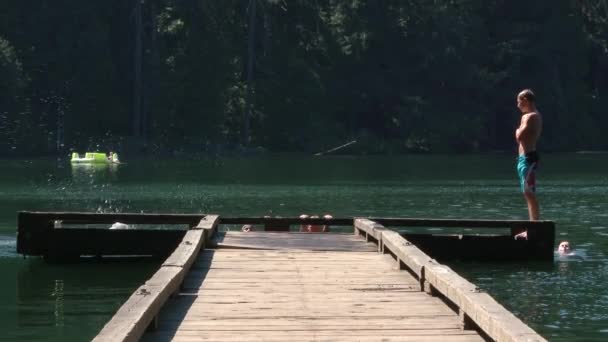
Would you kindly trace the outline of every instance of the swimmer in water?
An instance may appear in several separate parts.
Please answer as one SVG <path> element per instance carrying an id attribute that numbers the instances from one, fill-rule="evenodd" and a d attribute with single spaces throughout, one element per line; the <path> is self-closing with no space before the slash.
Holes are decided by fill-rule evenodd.
<path id="1" fill-rule="evenodd" d="M 561 241 L 558 247 L 558 252 L 561 254 L 568 254 L 572 253 L 572 250 L 568 241 Z"/>

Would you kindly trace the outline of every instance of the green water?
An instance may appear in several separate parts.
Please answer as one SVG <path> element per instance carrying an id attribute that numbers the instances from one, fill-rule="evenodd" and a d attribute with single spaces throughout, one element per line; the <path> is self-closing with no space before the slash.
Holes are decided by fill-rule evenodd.
<path id="1" fill-rule="evenodd" d="M 512 219 L 525 219 L 527 214 L 514 172 L 514 156 L 481 156 L 326 157 L 322 158 L 283 156 L 231 159 L 179 160 L 127 160 L 127 164 L 109 168 L 72 167 L 64 161 L 46 160 L 3 161 L 0 166 L 0 304 L 2 340 L 37 341 L 89 341 L 134 289 L 153 272 L 156 265 L 151 262 L 57 265 L 47 265 L 37 258 L 24 259 L 15 253 L 16 212 L 20 210 L 55 210 L 113 212 L 217 213 L 223 215 L 289 215 L 330 213 L 336 216 L 368 216 Z M 545 337 L 558 341 L 608 340 L 608 155 L 571 155 L 544 155 L 539 176 L 540 198 L 543 218 L 557 221 L 557 239 L 569 239 L 576 249 L 577 256 L 556 259 L 554 263 L 496 264 L 490 263 L 455 263 L 451 266 L 492 295 Z"/>

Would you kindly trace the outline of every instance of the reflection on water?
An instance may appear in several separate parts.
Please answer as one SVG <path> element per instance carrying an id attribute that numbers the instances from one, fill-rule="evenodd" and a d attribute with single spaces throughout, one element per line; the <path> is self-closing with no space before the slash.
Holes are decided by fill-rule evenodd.
<path id="1" fill-rule="evenodd" d="M 107 261 L 103 263 L 85 262 L 68 265 L 48 265 L 38 259 L 32 259 L 19 268 L 17 282 L 17 325 L 8 330 L 16 340 L 70 341 L 90 340 L 101 327 L 143 280 L 150 276 L 158 265 L 152 262 L 135 261 L 123 262 Z"/>
<path id="2" fill-rule="evenodd" d="M 6 258 L 15 257 L 17 256 L 16 251 L 16 238 L 13 236 L 6 236 L 0 235 L 0 258 Z"/>
<path id="3" fill-rule="evenodd" d="M 58 327 L 64 327 L 64 309 L 63 311 L 64 285 L 63 280 L 59 279 L 54 280 L 55 285 L 53 291 L 50 296 L 55 298 L 55 310 L 54 308 L 55 326 Z"/>
<path id="4" fill-rule="evenodd" d="M 92 183 L 98 180 L 105 181 L 109 181 L 116 180 L 117 175 L 119 167 L 119 164 L 103 164 L 97 163 L 87 164 L 84 163 L 80 164 L 71 164 L 71 169 L 72 181 L 75 183 Z"/>
<path id="5" fill-rule="evenodd" d="M 16 211 L 24 210 L 122 212 L 214 213 L 231 216 L 297 216 L 303 213 L 330 213 L 335 216 L 371 216 L 504 219 L 525 219 L 527 214 L 516 176 L 512 156 L 405 156 L 356 158 L 334 157 L 288 157 L 238 158 L 221 160 L 136 160 L 120 165 L 71 165 L 67 162 L 47 161 L 7 161 L 0 164 L 0 270 L 4 278 L 0 285 L 0 306 L 5 317 L 0 322 L 0 330 L 13 340 L 44 341 L 80 341 L 90 339 L 105 323 L 120 304 L 155 269 L 152 263 L 47 265 L 34 258 L 22 260 L 15 252 Z M 556 256 L 554 263 L 495 264 L 491 263 L 453 263 L 452 267 L 493 296 L 535 329 L 552 341 L 601 340 L 608 338 L 608 224 L 608 156 L 552 155 L 547 154 L 539 177 L 539 197 L 543 217 L 557 221 L 557 242 L 568 239 L 575 248 L 575 256 Z"/>
<path id="6" fill-rule="evenodd" d="M 566 253 L 558 251 L 555 251 L 554 255 L 554 259 L 561 262 L 567 262 L 584 261 L 586 258 L 586 250 L 584 249 L 577 249 L 573 250 L 569 251 L 571 252 Z"/>

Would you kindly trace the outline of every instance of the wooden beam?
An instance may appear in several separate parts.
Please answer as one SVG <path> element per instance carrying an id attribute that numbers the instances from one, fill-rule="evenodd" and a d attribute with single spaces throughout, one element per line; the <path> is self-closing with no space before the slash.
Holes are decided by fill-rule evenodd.
<path id="1" fill-rule="evenodd" d="M 166 256 L 178 245 L 185 235 L 186 230 L 162 230 L 110 229 L 73 228 L 68 229 L 52 229 L 48 236 L 47 247 L 43 255 L 52 257 L 90 255 L 141 255 Z"/>
<path id="2" fill-rule="evenodd" d="M 205 235 L 205 244 L 209 244 L 215 235 L 217 234 L 219 225 L 220 219 L 219 215 L 207 215 L 199 221 L 198 225 L 193 229 L 198 229 L 203 231 Z"/>
<path id="3" fill-rule="evenodd" d="M 417 218 L 377 218 L 371 217 L 366 219 L 381 224 L 386 227 L 431 227 L 454 228 L 501 228 L 524 227 L 534 230 L 541 229 L 549 229 L 552 221 L 501 220 L 463 219 L 439 219 Z M 309 218 L 303 219 L 291 217 L 222 217 L 219 224 L 287 224 L 291 225 L 302 224 L 307 224 L 345 226 L 349 226 L 353 224 L 353 218 L 337 218 L 327 219 L 321 218 L 313 219 Z"/>
<path id="4" fill-rule="evenodd" d="M 171 266 L 185 268 L 189 268 L 198 254 L 201 247 L 200 242 L 204 240 L 204 230 L 189 230 L 185 235 L 183 239 L 179 245 L 169 257 L 163 262 L 162 266 Z"/>
<path id="5" fill-rule="evenodd" d="M 382 235 L 382 231 L 386 230 L 386 228 L 380 224 L 368 219 L 362 218 L 355 218 L 353 224 L 355 231 L 355 235 L 359 234 L 360 232 L 364 232 L 366 236 L 371 236 L 378 241 L 381 240 Z"/>
<path id="6" fill-rule="evenodd" d="M 552 221 L 538 221 L 516 220 L 496 220 L 474 219 L 439 219 L 417 218 L 368 218 L 371 220 L 381 224 L 386 227 L 402 226 L 407 227 L 434 227 L 457 228 L 500 228 L 523 227 L 534 229 L 541 229 L 546 228 L 548 223 L 552 223 Z"/>
<path id="7" fill-rule="evenodd" d="M 47 253 L 48 249 L 48 243 L 50 234 L 54 227 L 53 222 L 24 212 L 18 212 L 18 219 L 17 242 L 17 253 L 27 255 L 43 255 Z"/>
<path id="8" fill-rule="evenodd" d="M 334 218 L 330 219 L 320 218 L 310 218 L 302 219 L 295 217 L 220 217 L 220 224 L 255 224 L 264 225 L 268 224 L 273 225 L 298 225 L 302 224 L 321 225 L 348 226 L 352 226 L 353 222 L 353 218 Z"/>
<path id="9" fill-rule="evenodd" d="M 217 225 L 219 220 L 219 216 L 210 216 L 200 221 L 198 228 L 188 231 L 180 244 L 171 255 L 167 258 L 158 271 L 125 302 L 113 317 L 93 340 L 99 342 L 124 342 L 139 341 L 149 326 L 153 325 L 160 310 L 173 293 L 178 292 L 185 277 L 204 244 L 208 230 L 214 229 Z"/>
<path id="10" fill-rule="evenodd" d="M 207 215 L 199 221 L 198 225 L 195 228 L 197 229 L 212 230 L 216 229 L 218 224 L 219 224 L 219 216 L 217 215 Z"/>
<path id="11" fill-rule="evenodd" d="M 196 225 L 206 214 L 167 214 L 145 213 L 97 213 L 75 212 L 29 212 L 25 211 L 19 213 L 20 219 L 30 218 L 40 220 L 61 220 L 76 223 L 112 223 L 117 222 L 147 224 L 189 224 Z M 553 221 L 499 220 L 463 219 L 438 219 L 416 218 L 373 218 L 366 218 L 387 227 L 399 226 L 408 227 L 480 228 L 500 228 L 523 227 L 531 229 L 551 229 Z M 221 217 L 219 224 L 271 224 L 282 225 L 311 224 L 322 225 L 351 226 L 354 218 L 334 218 L 330 219 L 320 218 L 314 219 L 310 218 L 302 219 L 295 217 Z"/>
<path id="12" fill-rule="evenodd" d="M 66 223 L 111 223 L 120 222 L 128 224 L 181 224 L 196 225 L 206 214 L 169 214 L 147 213 L 100 213 L 78 212 L 31 212 L 25 211 L 19 213 L 19 219 L 33 219 L 41 221 L 51 221 L 60 220 Z"/>
<path id="13" fill-rule="evenodd" d="M 552 261 L 554 257 L 554 244 L 555 238 L 551 230 L 542 230 L 547 235 L 530 235 L 528 240 L 515 240 L 512 236 L 496 234 L 491 235 L 479 234 L 464 235 L 460 234 L 450 234 L 446 232 L 439 234 L 400 233 L 406 240 L 417 246 L 420 250 L 438 260 L 451 260 L 455 259 L 464 260 L 506 261 L 535 260 Z"/>
<path id="14" fill-rule="evenodd" d="M 165 278 L 164 284 L 158 286 L 145 284 L 139 287 L 121 307 L 108 323 L 107 323 L 100 332 L 92 341 L 101 342 L 132 342 L 139 341 L 148 327 L 154 320 L 163 305 L 179 286 L 175 281 L 180 270 L 179 268 L 163 268 L 156 273 L 158 280 L 161 276 Z"/>
<path id="15" fill-rule="evenodd" d="M 424 267 L 430 262 L 434 262 L 431 257 L 425 254 L 414 245 L 399 235 L 399 233 L 388 230 L 382 232 L 382 237 L 381 242 L 383 246 L 382 248 L 386 253 L 387 249 L 409 268 L 419 279 L 423 286 L 424 276 Z"/>

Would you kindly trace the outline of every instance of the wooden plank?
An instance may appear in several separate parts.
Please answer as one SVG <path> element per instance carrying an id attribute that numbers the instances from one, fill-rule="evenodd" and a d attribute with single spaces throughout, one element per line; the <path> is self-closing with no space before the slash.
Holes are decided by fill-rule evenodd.
<path id="1" fill-rule="evenodd" d="M 377 240 L 380 240 L 382 236 L 382 231 L 387 229 L 385 227 L 373 221 L 363 218 L 355 218 L 354 222 L 355 234 L 358 234 L 358 232 L 362 232 L 373 237 Z"/>
<path id="2" fill-rule="evenodd" d="M 319 279 L 326 279 L 334 277 L 365 278 L 371 277 L 392 279 L 397 278 L 406 281 L 410 278 L 391 269 L 369 269 L 351 270 L 341 266 L 337 267 L 329 266 L 324 268 L 310 269 L 304 271 L 298 268 L 278 270 L 274 269 L 257 269 L 252 270 L 244 268 L 238 269 L 206 268 L 197 268 L 192 270 L 193 274 L 200 272 L 207 276 L 215 276 L 222 279 L 231 278 L 239 278 L 246 277 L 251 279 L 262 278 L 265 280 L 274 277 L 283 277 L 287 276 L 296 277 L 299 279 L 314 278 Z"/>
<path id="3" fill-rule="evenodd" d="M 237 290 L 248 289 L 252 291 L 275 291 L 288 292 L 307 291 L 305 292 L 319 291 L 317 284 L 301 284 L 296 282 L 290 283 L 281 283 L 280 286 L 272 286 L 266 282 L 224 283 L 220 281 L 206 280 L 203 282 L 198 281 L 190 286 L 186 283 L 183 284 L 183 291 L 192 292 L 197 289 L 201 291 L 232 290 Z M 322 288 L 323 292 L 339 294 L 344 292 L 355 291 L 361 292 L 361 295 L 371 292 L 390 292 L 413 291 L 420 291 L 419 284 L 413 280 L 410 284 L 399 283 L 397 284 L 379 284 L 375 283 L 367 284 L 325 284 Z"/>
<path id="4" fill-rule="evenodd" d="M 316 280 L 313 279 L 300 281 L 287 279 L 273 279 L 272 281 L 264 282 L 268 286 L 277 286 L 298 285 L 322 288 L 333 285 L 330 281 Z M 355 287 L 377 285 L 382 285 L 386 286 L 391 285 L 403 285 L 402 277 L 379 281 L 375 281 L 372 279 L 362 279 L 346 279 L 339 284 L 346 286 Z M 232 278 L 223 282 L 217 279 L 205 280 L 204 285 L 218 286 L 218 284 L 224 284 L 228 285 L 233 284 L 241 284 L 241 286 L 251 283 L 251 280 L 247 278 Z M 194 278 L 187 275 L 183 283 L 184 288 L 189 289 L 199 287 L 201 284 L 200 278 Z M 405 284 L 414 285 L 413 283 L 407 282 Z"/>
<path id="5" fill-rule="evenodd" d="M 218 311 L 210 308 L 204 309 L 194 308 L 195 312 L 188 313 L 190 317 L 200 320 L 215 318 L 232 319 L 242 319 L 250 317 L 260 311 L 273 311 L 272 315 L 264 315 L 269 318 L 284 317 L 300 317 L 293 310 L 301 310 L 301 306 L 293 309 L 280 309 L 273 307 L 253 306 Z M 405 308 L 398 312 L 393 312 L 379 308 L 352 308 L 344 307 L 343 310 L 347 310 L 348 317 L 378 317 L 403 316 L 407 313 Z M 454 313 L 445 306 L 441 309 L 433 307 L 414 308 L 418 311 L 415 317 L 424 317 L 453 316 Z M 328 318 L 337 316 L 345 313 L 344 311 L 330 308 L 320 308 L 316 310 L 305 311 L 305 315 L 313 315 L 320 318 Z M 186 324 L 186 320 L 181 320 L 181 315 L 175 315 L 180 325 Z"/>
<path id="6" fill-rule="evenodd" d="M 554 256 L 554 244 L 555 238 L 553 229 L 543 229 L 535 234 L 530 231 L 529 240 L 515 240 L 511 235 L 484 235 L 436 234 L 400 233 L 405 239 L 414 244 L 425 253 L 438 260 L 461 260 L 506 261 L 512 261 L 537 260 L 552 261 Z"/>
<path id="7" fill-rule="evenodd" d="M 251 308 L 258 308 L 284 310 L 300 307 L 306 310 L 312 310 L 316 311 L 322 309 L 326 312 L 338 312 L 349 309 L 358 310 L 362 309 L 379 310 L 389 309 L 391 313 L 397 315 L 400 311 L 404 314 L 411 314 L 420 315 L 424 312 L 435 310 L 434 312 L 438 314 L 444 313 L 450 315 L 455 314 L 444 303 L 437 299 L 433 300 L 427 300 L 419 298 L 412 300 L 372 300 L 365 298 L 354 298 L 338 301 L 327 299 L 325 301 L 319 300 L 311 300 L 308 296 L 302 295 L 293 295 L 292 297 L 283 301 L 270 300 L 266 301 L 260 300 L 250 300 L 249 297 L 242 297 L 237 300 L 224 300 L 220 299 L 200 301 L 198 296 L 186 296 L 184 300 L 176 301 L 172 301 L 172 305 L 177 307 L 186 305 L 192 313 L 213 310 L 217 313 L 224 311 L 235 311 L 243 310 L 247 311 Z M 289 313 L 294 314 L 302 315 L 303 311 Z"/>
<path id="8" fill-rule="evenodd" d="M 23 211 L 18 214 L 28 217 L 35 217 L 36 219 L 49 221 L 60 220 L 70 223 L 109 223 L 120 222 L 130 224 L 181 224 L 196 225 L 206 214 L 181 214 L 137 213 L 107 213 L 85 212 L 39 212 Z"/>
<path id="9" fill-rule="evenodd" d="M 470 293 L 464 292 L 461 297 L 462 309 L 477 325 L 497 341 L 515 342 L 516 341 L 547 341 L 543 337 L 539 335 L 532 329 L 498 303 L 489 294 L 474 292 Z"/>
<path id="10" fill-rule="evenodd" d="M 27 255 L 44 255 L 48 253 L 48 240 L 51 232 L 54 226 L 52 221 L 44 219 L 34 215 L 30 215 L 26 212 L 18 212 L 17 245 L 17 253 Z"/>
<path id="11" fill-rule="evenodd" d="M 431 318 L 414 325 L 403 324 L 401 321 L 386 321 L 381 324 L 372 324 L 368 327 L 365 320 L 354 320 L 349 324 L 341 324 L 337 326 L 327 325 L 320 325 L 320 322 L 312 321 L 293 321 L 281 326 L 269 326 L 265 323 L 275 322 L 272 320 L 260 319 L 258 324 L 252 325 L 240 324 L 220 325 L 215 322 L 210 322 L 216 324 L 202 325 L 191 328 L 193 329 L 180 329 L 179 334 L 183 336 L 201 334 L 201 332 L 212 331 L 218 336 L 227 335 L 232 331 L 247 332 L 256 330 L 262 333 L 279 332 L 284 332 L 288 331 L 294 336 L 306 336 L 313 332 L 317 335 L 323 336 L 342 335 L 355 337 L 362 333 L 368 333 L 371 331 L 376 331 L 377 336 L 386 335 L 412 335 L 416 336 L 441 335 L 476 335 L 475 331 L 464 331 L 454 323 L 451 328 L 443 327 L 437 324 L 432 324 Z M 169 330 L 160 329 L 168 332 Z"/>
<path id="12" fill-rule="evenodd" d="M 537 221 L 517 220 L 498 220 L 476 219 L 442 219 L 420 218 L 369 218 L 369 220 L 376 222 L 386 227 L 394 227 L 398 226 L 409 227 L 432 227 L 455 228 L 498 228 L 527 227 L 533 229 L 543 229 L 547 223 L 553 222 L 551 221 L 542 220 Z"/>
<path id="13" fill-rule="evenodd" d="M 107 323 L 93 341 L 103 342 L 114 341 L 138 341 L 154 318 L 166 300 L 171 294 L 173 289 L 167 286 L 155 286 L 143 285 L 137 289 L 125 303 L 121 307 L 108 323 Z M 173 267 L 172 271 L 176 273 L 180 270 Z"/>
<path id="14" fill-rule="evenodd" d="M 269 270 L 260 266 L 260 262 L 247 261 L 239 264 L 238 262 L 224 263 L 218 267 L 214 261 L 211 265 L 204 263 L 197 263 L 191 268 L 194 270 L 211 270 L 229 272 L 237 272 L 238 270 L 245 269 L 249 272 L 263 272 Z M 348 264 L 342 263 L 335 263 L 320 265 L 319 262 L 308 262 L 304 263 L 298 263 L 297 270 L 302 273 L 322 271 L 325 270 L 346 271 L 350 270 L 355 273 L 364 273 L 368 268 L 365 267 L 373 267 L 373 264 L 361 265 L 357 265 L 350 268 Z M 382 271 L 387 272 L 398 270 L 395 262 L 390 264 L 381 264 L 373 271 L 378 272 Z M 292 265 L 284 263 L 275 266 L 272 270 L 276 272 L 295 272 Z"/>
<path id="15" fill-rule="evenodd" d="M 142 336 L 147 328 L 156 317 L 161 308 L 171 295 L 178 291 L 188 270 L 194 261 L 204 243 L 205 235 L 205 230 L 193 230 L 186 233 L 181 243 L 163 264 L 158 271 L 123 304 L 116 314 L 103 328 L 93 341 L 138 341 Z M 211 229 L 217 225 L 218 220 L 215 216 L 210 224 Z"/>
<path id="16" fill-rule="evenodd" d="M 268 291 L 247 292 L 247 289 L 235 290 L 207 291 L 179 292 L 179 297 L 189 302 L 193 296 L 197 303 L 215 303 L 219 304 L 240 303 L 288 303 L 304 298 L 309 303 L 316 303 L 321 304 L 331 302 L 341 302 L 348 303 L 362 301 L 361 293 L 352 291 L 350 292 L 342 291 L 338 297 L 335 293 L 320 293 L 315 291 L 305 292 L 297 296 L 292 293 L 285 291 L 275 291 L 281 288 L 275 288 Z M 368 293 L 364 296 L 366 301 L 382 303 L 390 303 L 394 302 L 405 303 L 423 302 L 424 303 L 443 304 L 439 298 L 430 297 L 423 292 L 415 291 L 408 292 L 378 293 Z"/>
<path id="17" fill-rule="evenodd" d="M 219 215 L 207 215 L 199 221 L 195 229 L 200 229 L 205 231 L 205 241 L 210 241 L 214 237 L 218 230 L 219 222 Z"/>
<path id="18" fill-rule="evenodd" d="M 296 217 L 284 217 L 286 218 L 278 217 L 221 217 L 220 224 L 245 224 L 268 225 L 279 225 L 283 226 L 288 225 L 302 225 L 302 224 L 319 225 L 352 226 L 353 218 L 334 218 L 330 219 L 320 218 L 309 218 L 303 219 Z"/>
<path id="19" fill-rule="evenodd" d="M 402 237 L 396 232 L 387 230 L 382 232 L 381 244 L 383 245 L 382 250 L 390 250 L 400 262 L 403 262 L 418 278 L 420 282 L 424 280 L 423 274 L 425 265 L 427 265 L 432 259 L 427 255 L 421 251 L 414 245 L 410 243 Z"/>
<path id="20" fill-rule="evenodd" d="M 298 233 L 280 233 L 258 232 L 225 232 L 222 236 L 218 238 L 215 247 L 220 248 L 249 249 L 282 250 L 286 250 L 295 251 L 299 250 L 314 251 L 367 251 L 372 252 L 376 251 L 376 247 L 371 245 L 366 244 L 364 240 L 353 238 L 352 234 L 320 234 Z"/>
<path id="21" fill-rule="evenodd" d="M 186 230 L 137 230 L 74 228 L 67 229 L 51 229 L 44 243 L 47 245 L 45 255 L 55 256 L 70 255 L 107 255 L 121 256 L 134 255 L 149 255 L 166 257 L 178 245 L 185 235 Z"/>
<path id="22" fill-rule="evenodd" d="M 185 235 L 180 244 L 170 256 L 163 262 L 162 266 L 175 266 L 189 269 L 195 260 L 201 247 L 201 242 L 205 240 L 202 235 L 206 233 L 202 230 L 189 230 Z"/>
<path id="23" fill-rule="evenodd" d="M 553 221 L 501 220 L 475 219 L 445 219 L 423 218 L 397 218 L 375 217 L 364 218 L 387 227 L 397 226 L 410 227 L 431 227 L 460 228 L 464 227 L 469 228 L 497 228 L 528 227 L 534 229 L 538 228 L 542 229 L 547 224 Z M 219 224 L 261 224 L 294 225 L 306 224 L 321 225 L 349 226 L 353 225 L 353 218 L 337 218 L 327 219 L 321 218 L 313 219 L 309 218 L 303 219 L 292 217 L 222 217 Z"/>
<path id="24" fill-rule="evenodd" d="M 191 329 L 180 329 L 178 334 L 182 336 L 190 336 L 212 332 L 214 336 L 228 335 L 232 332 L 245 333 L 255 332 L 271 336 L 272 333 L 279 333 L 289 331 L 292 336 L 308 336 L 312 334 L 324 336 L 338 336 L 343 335 L 355 337 L 361 334 L 376 332 L 377 336 L 388 335 L 412 335 L 416 336 L 459 335 L 475 335 L 475 332 L 469 331 L 463 331 L 455 324 L 450 328 L 446 328 L 440 325 L 425 323 L 414 325 L 402 324 L 401 322 L 393 323 L 388 322 L 380 325 L 371 325 L 368 327 L 366 321 L 354 322 L 360 324 L 365 323 L 364 326 L 356 326 L 340 325 L 336 326 L 326 325 L 319 325 L 315 322 L 292 323 L 289 325 L 273 327 L 261 323 L 273 321 L 271 320 L 264 320 L 258 325 L 230 325 L 228 326 L 215 324 L 211 325 L 192 326 Z"/>
<path id="25" fill-rule="evenodd" d="M 289 260 L 306 261 L 312 258 L 323 258 L 331 260 L 354 261 L 370 261 L 377 253 L 364 251 L 360 252 L 355 251 L 346 253 L 327 251 L 309 251 L 301 250 L 297 251 L 289 250 L 249 250 L 227 249 L 220 250 L 206 250 L 201 253 L 200 259 L 207 259 L 215 261 L 222 260 L 234 260 L 235 258 L 239 260 L 245 260 L 257 258 L 272 260 L 279 260 L 284 259 Z M 284 232 L 282 235 L 286 235 Z"/>
<path id="26" fill-rule="evenodd" d="M 287 318 L 283 317 L 273 318 L 228 319 L 226 320 L 210 319 L 187 322 L 179 327 L 179 332 L 212 331 L 245 331 L 252 330 L 265 331 L 290 330 L 294 332 L 305 331 L 347 330 L 347 334 L 359 330 L 400 330 L 417 333 L 440 334 L 442 330 L 458 330 L 451 333 L 458 333 L 462 332 L 460 324 L 454 317 L 440 316 L 438 317 L 400 317 L 396 319 L 391 317 L 381 318 L 365 318 L 361 319 L 347 318 L 328 318 L 324 319 L 312 318 Z M 158 330 L 175 330 L 175 322 L 163 319 Z M 439 333 L 432 331 L 439 329 Z"/>
<path id="27" fill-rule="evenodd" d="M 248 334 L 242 332 L 236 333 L 228 333 L 220 335 L 210 335 L 198 332 L 194 334 L 174 334 L 171 332 L 160 332 L 149 336 L 143 341 L 181 341 L 186 342 L 207 341 L 230 342 L 256 342 L 261 341 L 274 342 L 295 341 L 293 342 L 308 341 L 335 341 L 339 342 L 346 341 L 358 341 L 365 342 L 369 341 L 382 342 L 480 342 L 484 341 L 480 336 L 471 334 L 445 334 L 432 336 L 421 334 L 417 334 L 407 335 L 408 331 L 395 330 L 388 334 L 384 335 L 379 334 L 377 330 L 370 330 L 368 331 L 361 331 L 356 334 L 350 334 L 346 331 L 338 331 L 332 334 L 325 334 L 318 332 L 313 332 L 297 336 L 294 336 L 292 331 L 273 332 L 264 334 L 255 332 Z"/>

